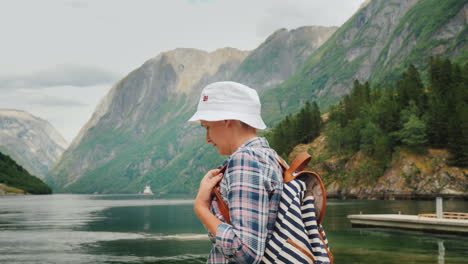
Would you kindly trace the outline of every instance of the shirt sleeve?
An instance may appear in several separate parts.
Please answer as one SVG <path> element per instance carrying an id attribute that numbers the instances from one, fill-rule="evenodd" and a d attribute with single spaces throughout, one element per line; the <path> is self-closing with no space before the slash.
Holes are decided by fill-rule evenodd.
<path id="1" fill-rule="evenodd" d="M 212 213 L 220 220 L 224 222 L 225 222 L 224 217 L 223 217 L 219 208 L 218 202 L 216 198 L 217 197 L 213 197 L 210 208 Z M 216 242 L 216 238 L 212 233 L 208 231 L 208 236 L 210 240 L 213 244 Z M 205 229 L 208 230 L 206 227 L 205 225 Z"/>
<path id="2" fill-rule="evenodd" d="M 259 162 L 248 153 L 242 152 L 234 154 L 232 158 L 229 162 L 228 168 L 225 174 L 227 187 L 227 195 L 230 215 L 232 225 L 221 223 L 217 228 L 215 245 L 222 253 L 225 257 L 238 263 L 259 263 L 264 253 L 266 240 L 268 233 L 267 227 L 269 208 L 269 195 L 263 183 L 264 179 Z"/>

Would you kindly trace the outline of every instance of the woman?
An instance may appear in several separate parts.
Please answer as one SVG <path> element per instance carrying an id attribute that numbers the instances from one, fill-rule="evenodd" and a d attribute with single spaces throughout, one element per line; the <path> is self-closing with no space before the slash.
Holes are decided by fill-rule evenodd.
<path id="1" fill-rule="evenodd" d="M 282 190 L 282 169 L 276 159 L 277 155 L 275 151 L 269 147 L 267 140 L 256 135 L 257 129 L 266 129 L 260 113 L 261 105 L 256 91 L 242 84 L 233 82 L 216 82 L 205 87 L 202 91 L 196 114 L 188 121 L 200 123 L 206 130 L 206 142 L 215 146 L 221 155 L 229 155 L 223 165 L 228 164 L 223 176 L 218 168 L 208 171 L 201 181 L 198 193 L 195 200 L 194 209 L 197 215 L 208 231 L 210 239 L 213 244 L 207 263 L 259 263 L 263 256 L 266 244 L 272 232 L 278 209 L 279 202 Z M 219 183 L 220 192 L 229 209 L 231 224 L 225 223 L 218 206 L 216 199 L 212 199 L 212 190 Z"/>

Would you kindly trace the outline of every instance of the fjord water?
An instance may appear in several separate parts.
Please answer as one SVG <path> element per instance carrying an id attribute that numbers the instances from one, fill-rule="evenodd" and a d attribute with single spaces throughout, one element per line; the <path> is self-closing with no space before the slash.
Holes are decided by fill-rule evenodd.
<path id="1" fill-rule="evenodd" d="M 164 200 L 142 195 L 51 195 L 47 196 L 30 196 L 0 197 L 0 263 L 204 263 L 211 246 L 204 228 L 198 220 L 192 210 L 193 200 Z M 401 263 L 467 263 L 468 255 L 468 239 L 467 235 L 437 234 L 379 228 L 352 228 L 346 217 L 348 214 L 367 213 L 395 213 L 412 214 L 434 212 L 435 203 L 431 201 L 343 201 L 329 200 L 327 209 L 325 226 L 337 264 L 370 263 L 392 264 Z M 468 212 L 468 203 L 464 201 L 444 201 L 444 207 L 446 211 Z"/>

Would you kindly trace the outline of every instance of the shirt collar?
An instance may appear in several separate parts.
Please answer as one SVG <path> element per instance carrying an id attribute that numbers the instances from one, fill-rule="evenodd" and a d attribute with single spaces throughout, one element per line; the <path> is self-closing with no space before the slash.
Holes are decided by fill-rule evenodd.
<path id="1" fill-rule="evenodd" d="M 269 145 L 266 139 L 267 138 L 261 137 L 256 137 L 247 141 L 238 148 L 235 152 L 236 152 L 241 149 L 247 147 L 265 147 L 269 148 Z"/>
<path id="2" fill-rule="evenodd" d="M 225 166 L 229 161 L 233 155 L 245 148 L 248 147 L 255 147 L 266 148 L 270 148 L 268 141 L 263 137 L 256 137 L 249 140 L 244 143 L 225 160 L 218 168 L 221 168 Z"/>

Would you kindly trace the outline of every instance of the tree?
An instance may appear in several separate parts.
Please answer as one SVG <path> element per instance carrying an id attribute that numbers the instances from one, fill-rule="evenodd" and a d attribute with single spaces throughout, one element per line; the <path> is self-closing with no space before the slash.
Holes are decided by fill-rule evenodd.
<path id="1" fill-rule="evenodd" d="M 327 146 L 335 152 L 339 152 L 343 151 L 345 146 L 344 137 L 343 133 L 344 131 L 341 126 L 337 121 L 329 121 L 326 129 L 325 131 Z"/>
<path id="2" fill-rule="evenodd" d="M 453 91 L 449 100 L 450 110 L 451 114 L 448 118 L 448 148 L 452 155 L 449 164 L 464 167 L 468 167 L 468 74 L 464 74 L 458 65 L 454 65 L 453 70 Z"/>
<path id="3" fill-rule="evenodd" d="M 452 83 L 452 67 L 449 59 L 433 58 L 430 61 L 430 67 L 429 71 L 430 79 L 430 92 L 428 110 L 428 120 L 427 124 L 428 129 L 427 134 L 428 134 L 429 142 L 432 146 L 442 148 L 447 146 L 448 135 L 447 131 L 448 125 L 448 118 L 451 113 L 449 100 Z"/>
<path id="4" fill-rule="evenodd" d="M 315 101 L 312 105 L 311 114 L 312 127 L 311 128 L 311 139 L 313 139 L 319 136 L 322 128 L 322 124 L 321 113 L 317 103 Z"/>
<path id="5" fill-rule="evenodd" d="M 376 121 L 379 126 L 382 130 L 384 132 L 388 134 L 392 132 L 396 131 L 400 129 L 400 120 L 399 107 L 393 94 L 393 88 L 385 91 L 381 97 L 374 103 L 376 111 Z"/>
<path id="6" fill-rule="evenodd" d="M 424 91 L 424 87 L 421 80 L 419 73 L 415 67 L 411 64 L 401 78 L 397 83 L 398 102 L 402 109 L 408 105 L 410 100 L 413 100 L 419 108 L 423 108 L 426 104 L 426 100 Z"/>
<path id="7" fill-rule="evenodd" d="M 399 132 L 400 138 L 402 142 L 406 145 L 413 147 L 419 147 L 425 145 L 427 142 L 426 128 L 426 124 L 422 120 L 418 118 L 416 114 L 412 113 L 408 118 L 408 121 L 404 123 L 403 128 Z"/>

